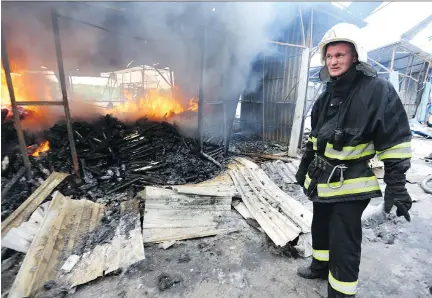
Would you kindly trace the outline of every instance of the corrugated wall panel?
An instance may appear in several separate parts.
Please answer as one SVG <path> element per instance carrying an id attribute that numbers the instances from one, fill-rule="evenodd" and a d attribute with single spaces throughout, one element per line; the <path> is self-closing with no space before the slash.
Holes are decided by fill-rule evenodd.
<path id="1" fill-rule="evenodd" d="M 264 74 L 264 79 L 260 89 L 253 93 L 245 95 L 242 101 L 241 116 L 242 130 L 256 128 L 255 134 L 262 135 L 265 140 L 270 140 L 288 143 L 294 116 L 295 105 L 297 98 L 297 94 L 300 66 L 301 62 L 302 48 L 289 46 L 278 45 L 274 45 L 272 49 L 274 50 L 273 55 L 260 58 L 257 68 Z M 286 43 L 298 45 L 302 45 L 303 42 L 301 22 L 299 16 L 297 18 L 279 41 Z M 304 17 L 303 22 L 306 28 L 309 26 L 309 19 Z M 263 93 L 264 95 L 264 129 L 262 129 L 263 123 Z M 304 15 L 308 15 L 310 12 L 303 11 Z"/>

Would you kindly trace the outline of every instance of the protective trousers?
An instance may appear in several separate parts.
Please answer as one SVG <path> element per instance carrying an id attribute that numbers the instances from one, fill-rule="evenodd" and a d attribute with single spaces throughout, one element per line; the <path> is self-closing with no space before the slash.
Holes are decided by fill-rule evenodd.
<path id="1" fill-rule="evenodd" d="M 322 274 L 328 273 L 328 298 L 350 297 L 354 297 L 356 293 L 357 287 L 361 254 L 362 233 L 361 218 L 363 212 L 371 200 L 363 200 L 334 203 L 313 203 L 312 237 L 313 257 L 311 269 Z"/>

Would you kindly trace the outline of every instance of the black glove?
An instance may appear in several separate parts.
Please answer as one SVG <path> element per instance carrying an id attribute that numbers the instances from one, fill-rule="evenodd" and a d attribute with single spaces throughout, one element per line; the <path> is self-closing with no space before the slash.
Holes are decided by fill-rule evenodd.
<path id="1" fill-rule="evenodd" d="M 299 185 L 304 186 L 305 181 L 306 177 L 307 169 L 305 169 L 299 168 L 299 169 L 295 175 L 296 181 L 297 181 Z"/>
<path id="2" fill-rule="evenodd" d="M 388 187 L 385 191 L 384 200 L 385 201 L 384 206 L 384 210 L 386 213 L 390 213 L 392 207 L 395 206 L 397 207 L 396 215 L 399 217 L 404 216 L 407 221 L 410 222 L 410 215 L 408 211 L 411 209 L 412 205 L 412 200 L 407 191 L 404 195 L 396 194 L 390 189 Z"/>

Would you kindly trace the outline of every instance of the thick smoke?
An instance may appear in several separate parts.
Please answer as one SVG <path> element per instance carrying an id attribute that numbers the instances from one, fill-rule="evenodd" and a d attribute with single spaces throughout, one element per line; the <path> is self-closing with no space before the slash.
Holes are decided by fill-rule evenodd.
<path id="1" fill-rule="evenodd" d="M 269 49 L 266 40 L 270 39 L 275 31 L 275 25 L 282 27 L 287 23 L 286 18 L 280 19 L 281 12 L 274 3 L 253 3 L 241 2 L 237 3 L 179 2 L 164 3 L 136 2 L 94 2 L 88 3 L 66 2 L 6 3 L 2 5 L 2 18 L 6 26 L 7 41 L 11 59 L 15 61 L 14 55 L 25 56 L 25 64 L 18 67 L 36 70 L 43 66 L 57 72 L 57 65 L 51 21 L 50 9 L 55 7 L 59 13 L 69 18 L 60 18 L 59 22 L 64 64 L 67 74 L 99 75 L 99 73 L 123 69 L 132 61 L 131 67 L 144 64 L 151 65 L 159 63 L 159 67 L 169 66 L 174 71 L 177 85 L 188 98 L 198 95 L 202 61 L 202 56 L 205 26 L 207 36 L 205 57 L 204 96 L 206 101 L 227 101 L 236 102 L 243 91 L 253 91 L 258 85 L 258 80 L 248 83 L 252 63 L 257 55 Z M 74 107 L 71 103 L 74 115 L 89 116 L 96 111 Z M 90 27 L 86 22 L 108 30 Z"/>

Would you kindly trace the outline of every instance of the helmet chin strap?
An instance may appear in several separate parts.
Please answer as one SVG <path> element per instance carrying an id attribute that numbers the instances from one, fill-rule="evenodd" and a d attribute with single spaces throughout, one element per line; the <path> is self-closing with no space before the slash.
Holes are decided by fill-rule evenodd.
<path id="1" fill-rule="evenodd" d="M 358 71 L 361 71 L 364 75 L 368 76 L 373 77 L 377 76 L 377 72 L 370 64 L 363 62 L 357 62 L 351 67 L 355 67 Z M 331 80 L 332 78 L 329 73 L 328 70 L 327 66 L 323 66 L 320 71 L 319 73 L 319 77 L 322 82 L 327 82 Z M 339 78 L 346 74 L 346 72 L 341 76 Z"/>

